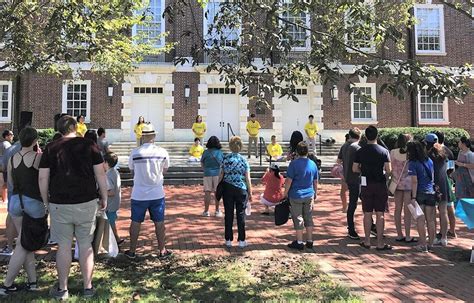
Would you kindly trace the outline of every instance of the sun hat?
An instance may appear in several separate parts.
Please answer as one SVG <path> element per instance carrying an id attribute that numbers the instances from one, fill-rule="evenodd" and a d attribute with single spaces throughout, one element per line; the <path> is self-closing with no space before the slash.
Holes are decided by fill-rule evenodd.
<path id="1" fill-rule="evenodd" d="M 148 123 L 144 125 L 142 129 L 142 135 L 155 135 L 155 130 L 152 124 L 150 123 Z"/>
<path id="2" fill-rule="evenodd" d="M 436 134 L 432 133 L 430 133 L 425 136 L 425 142 L 430 143 L 436 143 L 438 142 L 438 138 Z"/>

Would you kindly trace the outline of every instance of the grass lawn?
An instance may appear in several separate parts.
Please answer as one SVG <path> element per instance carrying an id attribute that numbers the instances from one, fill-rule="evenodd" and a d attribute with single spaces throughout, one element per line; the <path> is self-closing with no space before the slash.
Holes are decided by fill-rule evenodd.
<path id="1" fill-rule="evenodd" d="M 155 257 L 150 256 L 131 261 L 122 256 L 115 259 L 101 259 L 97 262 L 94 277 L 94 283 L 98 294 L 93 302 L 127 302 L 131 301 L 150 302 L 255 302 L 270 301 L 277 302 L 330 301 L 359 302 L 361 298 L 351 295 L 347 288 L 340 286 L 319 270 L 316 263 L 303 255 L 290 255 L 286 258 L 255 258 L 242 256 L 222 257 L 196 257 L 186 258 L 176 257 L 162 262 Z M 50 301 L 48 291 L 55 281 L 56 274 L 54 264 L 41 262 L 38 267 L 39 275 L 39 291 L 33 293 L 22 291 L 5 298 L 0 297 L 0 301 L 13 302 L 41 302 Z M 70 302 L 86 301 L 79 296 L 82 287 L 78 263 L 74 263 L 70 280 Z M 2 274 L 6 272 L 6 264 L 1 265 Z"/>

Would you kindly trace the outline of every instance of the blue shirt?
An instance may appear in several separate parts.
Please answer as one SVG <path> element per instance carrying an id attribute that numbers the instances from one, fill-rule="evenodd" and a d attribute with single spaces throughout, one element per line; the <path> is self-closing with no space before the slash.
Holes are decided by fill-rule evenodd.
<path id="1" fill-rule="evenodd" d="M 314 189 L 313 182 L 318 179 L 318 170 L 316 164 L 311 160 L 307 158 L 299 158 L 290 162 L 288 167 L 287 174 L 288 178 L 292 179 L 292 183 L 288 194 L 290 198 L 295 199 L 299 199 L 312 198 L 315 193 Z"/>
<path id="2" fill-rule="evenodd" d="M 225 182 L 234 186 L 242 189 L 247 191 L 247 185 L 245 179 L 246 173 L 250 171 L 250 167 L 246 159 L 241 155 L 236 153 L 225 154 L 223 162 L 224 182 Z"/>
<path id="3" fill-rule="evenodd" d="M 424 163 L 417 161 L 409 161 L 408 166 L 408 175 L 417 177 L 418 184 L 417 187 L 417 193 L 434 193 L 433 184 L 433 179 L 434 169 L 432 160 L 428 158 Z M 429 170 L 431 176 L 429 176 L 427 170 Z"/>
<path id="4" fill-rule="evenodd" d="M 9 162 L 11 157 L 20 151 L 22 147 L 19 141 L 18 141 L 6 150 L 3 156 L 3 160 L 2 158 L 3 163 L 2 164 L 5 169 L 5 173 L 6 171 L 8 166 L 8 162 Z M 9 196 L 13 191 L 13 184 L 12 180 L 7 180 L 7 185 Z"/>
<path id="5" fill-rule="evenodd" d="M 201 158 L 201 163 L 203 164 L 204 170 L 204 176 L 217 176 L 220 174 L 220 170 L 222 165 L 224 156 L 222 151 L 221 150 L 212 148 L 213 149 L 209 149 L 205 150 Z"/>

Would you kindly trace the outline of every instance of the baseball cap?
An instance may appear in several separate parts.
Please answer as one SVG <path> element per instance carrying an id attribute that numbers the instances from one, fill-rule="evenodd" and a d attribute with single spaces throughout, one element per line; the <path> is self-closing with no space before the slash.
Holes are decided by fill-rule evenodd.
<path id="1" fill-rule="evenodd" d="M 438 142 L 438 138 L 436 134 L 432 133 L 430 133 L 425 136 L 425 141 L 428 143 L 436 143 Z"/>

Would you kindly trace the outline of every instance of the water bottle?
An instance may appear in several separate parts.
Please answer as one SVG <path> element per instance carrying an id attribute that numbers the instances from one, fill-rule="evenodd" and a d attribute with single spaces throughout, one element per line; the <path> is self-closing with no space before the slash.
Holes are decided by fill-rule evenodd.
<path id="1" fill-rule="evenodd" d="M 247 202 L 247 205 L 245 211 L 246 216 L 250 216 L 251 214 L 251 203 L 249 202 Z"/>

